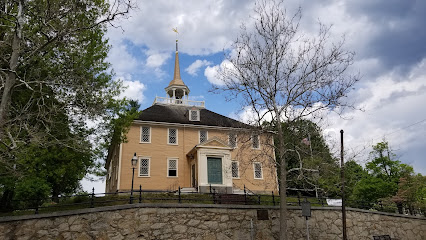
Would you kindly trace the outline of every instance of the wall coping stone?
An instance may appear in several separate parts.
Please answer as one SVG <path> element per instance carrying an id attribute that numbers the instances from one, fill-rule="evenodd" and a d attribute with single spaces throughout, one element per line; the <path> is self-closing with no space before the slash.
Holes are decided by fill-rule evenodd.
<path id="1" fill-rule="evenodd" d="M 0 217 L 0 223 L 7 222 L 27 220 L 36 219 L 60 217 L 67 216 L 101 212 L 111 211 L 140 208 L 203 208 L 210 209 L 208 208 L 221 209 L 264 209 L 279 210 L 279 206 L 246 205 L 220 204 L 190 204 L 168 203 L 137 203 L 135 204 L 119 205 L 80 209 L 77 210 L 61 211 L 49 213 L 28 215 L 18 216 L 12 216 Z M 405 215 L 399 214 L 374 211 L 359 209 L 347 207 L 345 211 L 350 211 L 368 213 L 397 217 L 415 219 L 422 220 L 426 221 L 426 217 L 418 216 Z M 341 210 L 341 207 L 311 207 L 311 210 L 327 210 L 332 211 Z M 288 206 L 288 210 L 301 210 L 301 206 Z"/>

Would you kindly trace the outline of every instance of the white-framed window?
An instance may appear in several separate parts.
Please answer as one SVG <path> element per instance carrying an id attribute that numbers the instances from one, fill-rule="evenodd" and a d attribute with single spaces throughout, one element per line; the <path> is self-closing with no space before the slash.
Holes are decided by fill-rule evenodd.
<path id="1" fill-rule="evenodd" d="M 167 177 L 177 177 L 178 175 L 178 159 L 176 158 L 168 158 L 167 161 Z"/>
<path id="2" fill-rule="evenodd" d="M 197 108 L 196 110 L 189 110 L 189 120 L 192 121 L 200 121 L 200 112 Z"/>
<path id="3" fill-rule="evenodd" d="M 228 143 L 230 147 L 235 148 L 237 147 L 237 134 L 235 133 L 229 133 L 228 136 Z"/>
<path id="4" fill-rule="evenodd" d="M 203 142 L 207 141 L 208 137 L 208 131 L 206 130 L 199 130 L 199 143 L 203 143 Z"/>
<path id="5" fill-rule="evenodd" d="M 177 145 L 178 145 L 178 129 L 174 128 L 169 128 L 168 131 L 168 144 Z"/>
<path id="6" fill-rule="evenodd" d="M 239 162 L 237 161 L 232 161 L 231 164 L 232 178 L 237 178 L 241 177 L 239 175 Z"/>
<path id="7" fill-rule="evenodd" d="M 257 134 L 253 134 L 252 137 L 252 148 L 257 149 L 261 148 L 260 147 L 260 144 L 259 135 Z"/>
<path id="8" fill-rule="evenodd" d="M 139 157 L 139 177 L 149 177 L 150 175 L 150 157 Z"/>
<path id="9" fill-rule="evenodd" d="M 145 126 L 141 126 L 140 129 L 141 134 L 140 141 L 142 143 L 150 143 L 151 141 L 151 127 Z"/>
<path id="10" fill-rule="evenodd" d="M 254 175 L 254 179 L 263 179 L 263 175 L 262 164 L 258 162 L 254 162 L 256 163 L 253 163 Z"/>

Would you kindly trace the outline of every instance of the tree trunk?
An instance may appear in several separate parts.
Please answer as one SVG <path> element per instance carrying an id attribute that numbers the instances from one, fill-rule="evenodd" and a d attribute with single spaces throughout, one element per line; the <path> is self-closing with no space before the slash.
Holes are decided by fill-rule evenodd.
<path id="1" fill-rule="evenodd" d="M 287 206 L 286 181 L 287 169 L 285 155 L 284 157 L 285 149 L 284 136 L 280 119 L 280 115 L 276 107 L 275 109 L 275 113 L 277 117 L 277 121 L 276 123 L 278 134 L 279 144 L 278 149 L 278 153 L 280 164 L 280 187 L 279 185 L 280 191 L 280 235 L 279 240 L 287 240 L 287 217 L 288 219 Z"/>
<path id="2" fill-rule="evenodd" d="M 19 8 L 17 18 L 18 19 L 12 43 L 12 52 L 9 64 L 9 71 L 8 71 L 1 99 L 0 106 L 0 138 L 5 138 L 5 133 L 4 128 L 6 124 L 7 118 L 8 109 L 11 101 L 12 90 L 16 82 L 16 72 L 18 64 L 18 61 L 21 49 L 22 35 L 22 24 L 24 20 L 22 15 L 23 7 L 23 3 L 19 1 Z"/>

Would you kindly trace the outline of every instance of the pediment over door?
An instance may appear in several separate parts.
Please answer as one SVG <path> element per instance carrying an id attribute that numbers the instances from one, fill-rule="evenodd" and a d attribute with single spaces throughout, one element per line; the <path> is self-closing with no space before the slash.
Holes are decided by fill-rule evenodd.
<path id="1" fill-rule="evenodd" d="M 204 142 L 197 145 L 187 153 L 187 155 L 190 159 L 196 156 L 196 152 L 200 149 L 216 149 L 232 151 L 234 148 L 231 147 L 226 143 L 222 140 L 216 137 L 213 137 Z"/>

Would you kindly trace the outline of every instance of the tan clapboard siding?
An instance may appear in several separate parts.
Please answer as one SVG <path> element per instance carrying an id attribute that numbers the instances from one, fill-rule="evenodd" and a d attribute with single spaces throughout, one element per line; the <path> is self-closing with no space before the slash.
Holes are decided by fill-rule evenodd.
<path id="1" fill-rule="evenodd" d="M 215 137 L 221 139 L 224 143 L 228 143 L 228 131 L 221 129 L 207 129 L 179 126 L 172 126 L 133 124 L 130 128 L 127 137 L 127 142 L 122 145 L 122 158 L 119 190 L 129 190 L 131 187 L 132 169 L 130 160 L 136 151 L 137 156 L 150 157 L 150 177 L 138 177 L 139 170 L 135 169 L 134 189 L 138 189 L 141 184 L 143 189 L 162 190 L 174 190 L 179 187 L 190 187 L 190 162 L 185 155 L 199 143 L 199 130 L 208 130 L 208 139 Z M 240 179 L 233 179 L 234 184 L 242 188 L 244 184 L 252 191 L 276 191 L 277 188 L 275 171 L 271 164 L 266 164 L 266 158 L 263 156 L 253 157 L 268 152 L 273 156 L 273 150 L 270 146 L 262 145 L 260 149 L 251 149 L 250 141 L 246 141 L 246 146 L 244 147 L 242 142 L 238 142 L 238 148 L 232 152 L 232 159 L 239 160 L 240 172 Z M 167 177 L 167 158 L 178 158 L 178 177 Z M 140 126 L 151 126 L 151 143 L 140 143 Z M 254 179 L 253 159 L 262 163 L 263 171 L 263 180 Z M 178 129 L 178 145 L 172 145 L 168 144 L 168 128 L 174 128 Z M 261 136 L 261 142 L 267 141 L 273 142 L 269 140 L 271 136 L 265 134 Z M 243 134 L 239 134 L 238 137 L 244 138 Z"/>

